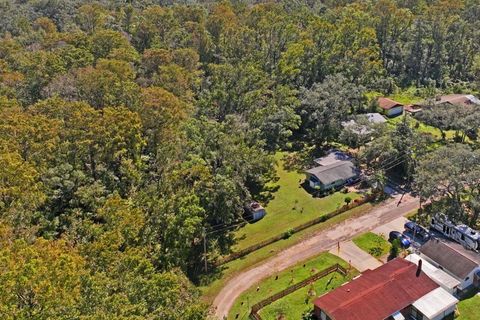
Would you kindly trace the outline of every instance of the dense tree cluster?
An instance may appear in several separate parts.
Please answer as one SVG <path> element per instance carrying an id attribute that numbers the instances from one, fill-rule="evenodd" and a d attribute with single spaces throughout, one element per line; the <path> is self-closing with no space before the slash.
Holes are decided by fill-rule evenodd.
<path id="1" fill-rule="evenodd" d="M 232 229 L 224 228 L 240 220 L 245 203 L 259 194 L 272 177 L 273 152 L 300 142 L 320 147 L 340 137 L 341 122 L 356 113 L 366 112 L 366 89 L 391 94 L 397 87 L 432 84 L 445 88 L 480 80 L 480 4 L 476 1 L 393 1 L 279 1 L 253 4 L 249 1 L 36 1 L 0 0 L 0 226 L 1 273 L 0 316 L 6 319 L 202 319 L 206 312 L 189 280 L 198 281 L 204 258 L 211 264 L 219 254 L 228 253 L 233 242 Z M 414 159 L 407 149 L 416 148 L 415 140 L 408 138 L 410 128 L 398 126 L 406 139 L 389 141 L 395 154 Z M 208 256 L 203 256 L 203 235 L 215 229 L 207 238 Z"/>

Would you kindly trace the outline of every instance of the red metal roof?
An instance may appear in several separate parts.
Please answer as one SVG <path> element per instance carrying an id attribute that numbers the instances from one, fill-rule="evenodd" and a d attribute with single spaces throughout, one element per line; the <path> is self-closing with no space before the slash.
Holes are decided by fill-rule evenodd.
<path id="1" fill-rule="evenodd" d="M 433 290 L 439 287 L 437 284 L 422 272 L 417 275 L 417 266 L 409 261 L 400 258 L 396 258 L 374 270 L 368 270 L 362 273 L 359 277 L 344 285 L 316 299 L 314 303 L 315 307 L 319 308 L 329 315 L 333 320 L 382 320 L 388 317 L 394 313 L 403 309 Z"/>
<path id="2" fill-rule="evenodd" d="M 388 110 L 394 107 L 399 106 L 404 106 L 400 103 L 395 101 L 388 98 L 383 97 L 379 97 L 381 98 L 378 98 L 378 103 L 379 107 L 385 110 Z"/>

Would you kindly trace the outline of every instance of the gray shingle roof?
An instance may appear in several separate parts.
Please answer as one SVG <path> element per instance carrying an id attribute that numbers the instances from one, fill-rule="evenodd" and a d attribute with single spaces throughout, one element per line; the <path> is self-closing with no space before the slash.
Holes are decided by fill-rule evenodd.
<path id="1" fill-rule="evenodd" d="M 436 239 L 432 239 L 426 243 L 420 248 L 420 252 L 438 264 L 444 269 L 461 279 L 463 279 L 473 270 L 478 266 L 478 263 L 469 258 L 440 240 Z"/>
<path id="2" fill-rule="evenodd" d="M 338 180 L 346 180 L 353 177 L 357 176 L 357 170 L 354 164 L 350 161 L 339 161 L 329 165 L 316 167 L 308 170 L 306 172 L 314 176 L 322 183 L 326 185 L 334 182 Z"/>

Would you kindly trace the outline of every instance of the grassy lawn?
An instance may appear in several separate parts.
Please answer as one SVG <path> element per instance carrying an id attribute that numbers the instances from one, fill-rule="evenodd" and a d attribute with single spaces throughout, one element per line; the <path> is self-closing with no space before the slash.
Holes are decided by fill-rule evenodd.
<path id="1" fill-rule="evenodd" d="M 378 258 L 388 253 L 390 249 L 391 244 L 382 237 L 378 235 L 371 232 L 366 233 L 361 235 L 353 239 L 353 242 L 360 248 L 375 257 Z"/>
<path id="2" fill-rule="evenodd" d="M 411 116 L 407 114 L 407 116 L 409 119 L 414 125 L 418 123 L 418 127 L 414 130 L 416 130 L 420 133 L 426 133 L 432 135 L 436 140 L 440 140 L 442 136 L 441 137 L 441 132 L 439 129 L 432 126 L 427 125 L 417 120 Z M 397 116 L 399 117 L 390 118 L 388 119 L 388 123 L 392 125 L 394 125 L 402 121 L 403 121 L 403 116 Z M 445 132 L 446 136 L 446 139 L 452 139 L 455 135 L 455 131 L 451 130 Z"/>
<path id="3" fill-rule="evenodd" d="M 399 91 L 399 92 L 388 97 L 389 98 L 403 104 L 411 104 L 418 103 L 424 100 L 424 98 L 423 98 L 419 95 L 420 93 L 418 89 L 414 87 L 409 87 L 409 88 Z"/>
<path id="4" fill-rule="evenodd" d="M 293 235 L 289 239 L 282 240 L 256 251 L 242 258 L 230 262 L 222 266 L 217 275 L 217 278 L 206 286 L 201 287 L 203 300 L 208 303 L 212 302 L 214 298 L 224 285 L 224 283 L 243 270 L 247 269 L 271 257 L 280 251 L 295 244 L 300 242 L 318 232 L 329 228 L 348 219 L 360 216 L 368 212 L 373 208 L 372 204 L 368 203 L 343 213 L 324 222 L 313 226 Z"/>
<path id="5" fill-rule="evenodd" d="M 321 198 L 315 198 L 301 187 L 300 183 L 305 179 L 305 175 L 296 171 L 285 170 L 282 159 L 284 153 L 277 153 L 276 157 L 277 163 L 276 169 L 279 180 L 274 184 L 278 189 L 274 192 L 272 200 L 265 206 L 267 214 L 263 219 L 257 222 L 247 225 L 236 233 L 236 237 L 238 242 L 233 251 L 240 250 L 277 235 L 285 232 L 289 229 L 309 221 L 320 216 L 331 212 L 345 204 L 345 198 L 349 196 L 352 200 L 360 197 L 360 194 L 352 193 L 345 194 L 340 192 Z"/>
<path id="6" fill-rule="evenodd" d="M 236 314 L 240 314 L 238 319 L 248 319 L 249 310 L 252 305 L 286 288 L 307 278 L 315 273 L 324 269 L 336 263 L 348 268 L 348 263 L 337 257 L 329 253 L 324 253 L 308 261 L 302 262 L 271 277 L 265 279 L 261 282 L 253 286 L 238 298 L 230 312 L 229 319 L 235 319 Z M 334 273 L 318 281 L 314 286 L 315 296 L 309 297 L 308 305 L 305 301 L 308 291 L 313 287 L 309 286 L 290 295 L 280 300 L 261 311 L 261 315 L 266 319 L 274 319 L 279 310 L 286 315 L 286 319 L 300 319 L 303 312 L 312 308 L 310 301 L 315 297 L 349 280 L 352 275 L 357 274 L 356 270 L 352 270 L 352 274 L 347 277 Z M 331 283 L 327 284 L 332 277 Z"/>
<path id="7" fill-rule="evenodd" d="M 456 319 L 461 320 L 476 320 L 480 319 L 480 296 L 478 295 L 474 295 L 474 296 L 467 299 L 463 300 L 458 303 L 458 307 L 459 315 Z"/>

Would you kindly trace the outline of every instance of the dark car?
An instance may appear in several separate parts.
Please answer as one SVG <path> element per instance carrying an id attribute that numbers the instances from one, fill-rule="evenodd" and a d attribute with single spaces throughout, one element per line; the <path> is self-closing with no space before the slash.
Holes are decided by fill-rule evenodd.
<path id="1" fill-rule="evenodd" d="M 427 230 L 421 226 L 411 221 L 409 221 L 405 223 L 404 227 L 407 232 L 411 233 L 414 237 L 415 238 L 419 238 L 423 240 L 428 240 L 430 236 Z"/>
<path id="2" fill-rule="evenodd" d="M 404 235 L 400 232 L 396 231 L 391 231 L 389 234 L 389 241 L 392 242 L 397 239 L 399 240 L 402 247 L 403 248 L 409 248 L 411 244 L 411 241 Z"/>

